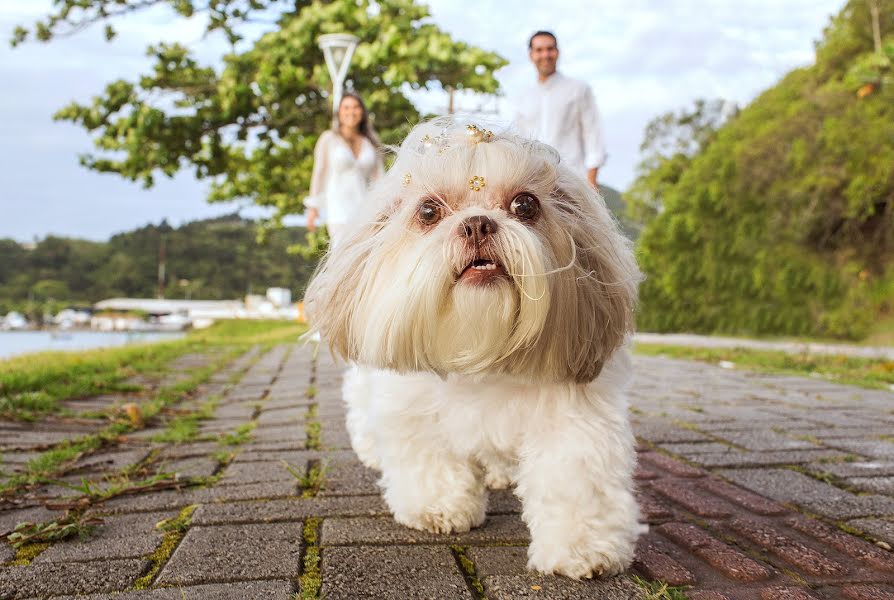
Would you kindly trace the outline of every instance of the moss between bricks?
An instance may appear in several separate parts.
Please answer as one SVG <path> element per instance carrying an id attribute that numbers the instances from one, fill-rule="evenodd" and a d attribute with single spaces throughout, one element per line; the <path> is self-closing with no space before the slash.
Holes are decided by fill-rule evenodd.
<path id="1" fill-rule="evenodd" d="M 306 418 L 307 419 L 305 427 L 306 437 L 306 448 L 309 450 L 317 450 L 321 449 L 321 425 L 317 418 L 318 405 L 315 402 L 308 407 Z"/>
<path id="2" fill-rule="evenodd" d="M 50 542 L 45 542 L 43 543 L 37 543 L 27 544 L 17 549 L 14 560 L 8 565 L 12 566 L 28 566 L 34 559 L 51 546 Z"/>
<path id="3" fill-rule="evenodd" d="M 458 564 L 463 573 L 466 580 L 473 590 L 478 600 L 487 600 L 483 585 L 477 575 L 475 564 L 466 554 L 467 548 L 463 546 L 455 545 L 451 545 L 451 549 Z"/>
<path id="4" fill-rule="evenodd" d="M 187 532 L 191 521 L 191 517 L 198 505 L 191 505 L 186 507 L 173 519 L 160 522 L 156 527 L 166 532 L 161 543 L 154 553 L 147 558 L 151 565 L 147 574 L 136 580 L 133 586 L 133 590 L 143 590 L 148 588 L 160 570 L 164 566 Z"/>
<path id="5" fill-rule="evenodd" d="M 321 579 L 320 564 L 319 531 L 322 519 L 317 517 L 310 517 L 305 522 L 303 531 L 304 553 L 302 574 L 299 579 L 300 591 L 297 597 L 301 600 L 315 600 L 320 597 Z"/>

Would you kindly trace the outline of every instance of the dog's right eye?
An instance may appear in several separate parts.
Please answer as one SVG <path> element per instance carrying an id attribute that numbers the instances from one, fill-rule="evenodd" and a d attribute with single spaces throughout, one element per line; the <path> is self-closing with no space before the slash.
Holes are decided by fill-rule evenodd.
<path id="1" fill-rule="evenodd" d="M 431 199 L 425 199 L 419 206 L 417 210 L 417 217 L 422 224 L 427 225 L 433 225 L 441 219 L 442 215 L 442 208 L 440 204 Z"/>

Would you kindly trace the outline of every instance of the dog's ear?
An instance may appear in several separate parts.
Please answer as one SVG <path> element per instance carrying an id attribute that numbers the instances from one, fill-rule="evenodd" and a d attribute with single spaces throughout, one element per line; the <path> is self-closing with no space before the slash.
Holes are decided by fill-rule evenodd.
<path id="1" fill-rule="evenodd" d="M 576 381 L 585 382 L 595 379 L 608 359 L 634 329 L 634 312 L 637 299 L 637 287 L 641 276 L 636 265 L 630 241 L 622 235 L 616 221 L 597 192 L 581 177 L 559 168 L 558 186 L 554 198 L 560 210 L 557 214 L 559 224 L 570 236 L 576 263 L 575 268 L 568 270 L 555 291 L 563 298 L 557 298 L 553 309 L 565 312 L 558 320 L 561 324 L 560 330 L 566 335 L 570 374 Z"/>

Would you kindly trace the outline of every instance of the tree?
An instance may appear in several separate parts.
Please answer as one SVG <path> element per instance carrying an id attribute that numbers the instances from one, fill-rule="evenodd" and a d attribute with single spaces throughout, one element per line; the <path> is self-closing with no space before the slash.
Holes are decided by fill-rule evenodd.
<path id="1" fill-rule="evenodd" d="M 868 53 L 876 53 L 868 0 L 851 0 L 832 21 L 817 46 L 815 65 L 793 71 L 709 135 L 709 142 L 689 157 L 683 152 L 661 157 L 643 171 L 634 186 L 638 202 L 660 200 L 661 211 L 656 211 L 639 238 L 638 253 L 646 278 L 641 290 L 642 308 L 638 325 L 644 329 L 760 334 L 813 335 L 858 338 L 865 335 L 876 321 L 894 316 L 894 140 L 894 86 L 882 85 L 875 93 L 859 97 L 851 81 L 851 67 Z M 894 30 L 894 0 L 878 0 L 880 38 L 887 41 Z"/>
<path id="2" fill-rule="evenodd" d="M 19 26 L 14 33 L 13 45 L 32 37 L 42 42 L 73 34 L 111 18 L 156 6 L 167 6 L 183 17 L 206 14 L 208 34 L 222 33 L 233 46 L 218 65 L 202 65 L 185 46 L 159 43 L 147 49 L 155 67 L 135 82 L 120 80 L 112 82 L 88 105 L 73 103 L 59 111 L 55 118 L 76 123 L 93 133 L 97 152 L 81 155 L 81 164 L 98 172 L 112 172 L 150 187 L 159 173 L 169 177 L 191 167 L 196 178 L 210 180 L 210 202 L 247 198 L 274 211 L 273 222 L 278 224 L 285 214 L 301 212 L 312 164 L 312 150 L 318 136 L 329 124 L 329 76 L 315 41 L 320 34 L 347 31 L 361 37 L 345 87 L 363 94 L 384 143 L 397 143 L 420 116 L 404 93 L 406 89 L 446 87 L 492 93 L 499 91 L 493 72 L 507 63 L 499 55 L 456 41 L 430 22 L 428 9 L 409 0 L 203 0 L 57 0 L 55 11 L 29 29 Z M 251 24 L 264 19 L 273 20 L 267 32 L 252 40 L 244 39 Z M 107 25 L 106 39 L 113 40 L 115 31 Z"/>
<path id="3" fill-rule="evenodd" d="M 715 136 L 723 121 L 737 111 L 733 104 L 720 99 L 710 101 L 698 98 L 692 109 L 666 113 L 655 118 L 647 124 L 640 150 L 643 157 L 637 168 L 637 179 L 624 196 L 627 206 L 627 215 L 635 222 L 646 224 L 663 210 L 664 197 L 679 180 L 694 156 L 704 151 Z"/>

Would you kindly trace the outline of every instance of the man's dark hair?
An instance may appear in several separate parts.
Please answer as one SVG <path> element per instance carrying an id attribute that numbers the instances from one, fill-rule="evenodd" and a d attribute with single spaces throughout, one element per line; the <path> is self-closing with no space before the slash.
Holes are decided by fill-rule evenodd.
<path id="1" fill-rule="evenodd" d="M 557 48 L 558 46 L 557 39 L 555 35 L 549 31 L 540 30 L 531 35 L 529 39 L 529 45 L 528 43 L 529 50 L 533 49 L 533 41 L 535 37 L 542 36 L 548 36 L 552 38 Z"/>

